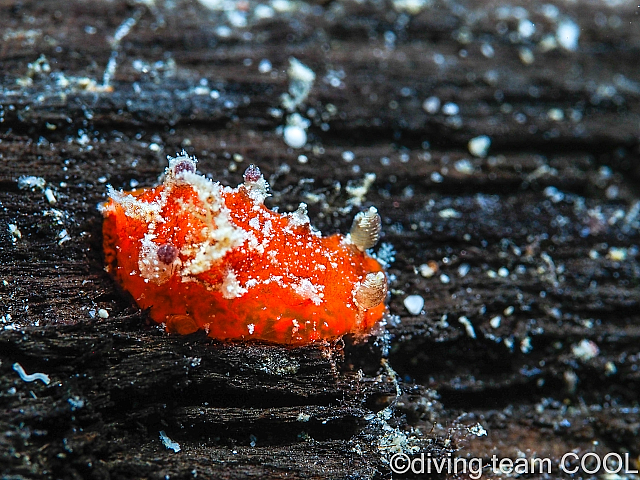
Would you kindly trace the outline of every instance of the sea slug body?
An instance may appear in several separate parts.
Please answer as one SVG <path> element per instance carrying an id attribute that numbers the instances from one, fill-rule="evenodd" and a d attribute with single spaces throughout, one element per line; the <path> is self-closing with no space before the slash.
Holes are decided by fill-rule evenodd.
<path id="1" fill-rule="evenodd" d="M 203 328 L 210 337 L 220 340 L 251 340 L 296 345 L 337 338 L 347 333 L 364 334 L 384 315 L 387 280 L 380 264 L 366 252 L 379 238 L 381 220 L 374 207 L 357 215 L 349 236 L 336 235 L 325 237 L 311 227 L 304 203 L 294 213 L 282 214 L 270 210 L 263 204 L 268 192 L 268 184 L 258 168 L 252 165 L 245 171 L 243 183 L 235 188 L 225 187 L 196 173 L 196 159 L 183 153 L 175 158 L 170 158 L 163 183 L 157 187 L 125 192 L 109 189 L 110 200 L 100 206 L 104 217 L 103 231 L 106 268 L 154 321 L 165 324 L 168 331 L 187 335 Z"/>

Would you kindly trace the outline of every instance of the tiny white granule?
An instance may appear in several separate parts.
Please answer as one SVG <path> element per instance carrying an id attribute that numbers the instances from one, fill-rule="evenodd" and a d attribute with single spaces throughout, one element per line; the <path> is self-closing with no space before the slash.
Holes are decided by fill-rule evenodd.
<path id="1" fill-rule="evenodd" d="M 498 275 L 503 278 L 505 278 L 509 275 L 509 271 L 507 268 L 503 267 L 501 267 L 498 271 Z"/>
<path id="2" fill-rule="evenodd" d="M 472 138 L 468 143 L 468 149 L 471 154 L 475 156 L 483 158 L 487 155 L 489 148 L 491 144 L 491 140 L 487 135 L 483 135 L 476 137 Z"/>
<path id="3" fill-rule="evenodd" d="M 307 414 L 302 412 L 297 416 L 297 421 L 302 422 L 307 422 L 309 421 L 311 417 Z"/>
<path id="4" fill-rule="evenodd" d="M 533 349 L 533 348 L 531 344 L 531 339 L 528 335 L 520 342 L 520 349 L 522 353 L 527 354 Z"/>
<path id="5" fill-rule="evenodd" d="M 98 310 L 98 316 L 103 319 L 105 319 L 109 318 L 109 312 L 105 309 L 102 308 Z"/>
<path id="6" fill-rule="evenodd" d="M 57 201 L 55 196 L 53 192 L 50 188 L 46 188 L 44 192 L 46 198 L 50 205 L 51 204 L 55 204 Z"/>
<path id="7" fill-rule="evenodd" d="M 468 432 L 478 437 L 487 436 L 487 432 L 485 428 L 479 423 L 468 428 Z"/>
<path id="8" fill-rule="evenodd" d="M 255 324 L 248 324 L 247 326 L 249 334 L 252 335 L 254 332 L 255 328 Z"/>
<path id="9" fill-rule="evenodd" d="M 22 235 L 17 225 L 13 224 L 8 224 L 8 230 L 12 237 L 12 241 L 15 243 L 17 240 L 22 238 Z"/>
<path id="10" fill-rule="evenodd" d="M 341 156 L 342 156 L 342 159 L 347 162 L 351 162 L 355 159 L 355 155 L 353 152 L 349 151 L 344 151 Z"/>
<path id="11" fill-rule="evenodd" d="M 441 102 L 439 98 L 434 96 L 432 96 L 428 98 L 423 102 L 422 107 L 426 112 L 430 114 L 434 114 L 438 112 L 440 108 L 441 104 Z"/>
<path id="12" fill-rule="evenodd" d="M 450 278 L 449 276 L 445 274 L 441 274 L 440 277 L 440 279 L 441 283 L 446 284 L 450 283 Z"/>
<path id="13" fill-rule="evenodd" d="M 458 268 L 458 274 L 460 277 L 464 277 L 469 273 L 470 269 L 470 268 L 469 264 L 463 263 Z"/>
<path id="14" fill-rule="evenodd" d="M 436 273 L 438 269 L 437 264 L 433 263 L 429 264 L 421 264 L 418 268 L 420 275 L 426 278 L 430 278 L 431 277 Z"/>
<path id="15" fill-rule="evenodd" d="M 405 307 L 410 314 L 415 315 L 419 315 L 424 307 L 424 298 L 419 295 L 410 295 L 405 298 L 403 302 Z"/>
<path id="16" fill-rule="evenodd" d="M 258 71 L 261 73 L 267 73 L 271 72 L 272 68 L 272 66 L 271 62 L 267 59 L 262 59 L 259 64 L 258 67 Z"/>
<path id="17" fill-rule="evenodd" d="M 580 33 L 580 29 L 578 25 L 571 20 L 567 19 L 559 23 L 556 32 L 556 36 L 559 44 L 567 50 L 572 51 L 577 50 Z"/>
<path id="18" fill-rule="evenodd" d="M 13 370 L 17 372 L 23 381 L 28 382 L 32 382 L 38 380 L 42 381 L 45 385 L 49 385 L 50 379 L 48 375 L 41 373 L 27 374 L 23 368 L 20 364 L 16 362 L 12 365 Z"/>
<path id="19" fill-rule="evenodd" d="M 456 115 L 458 114 L 460 109 L 458 105 L 452 102 L 447 102 L 449 103 L 444 104 L 442 108 L 442 112 L 446 115 L 451 116 Z"/>
<path id="20" fill-rule="evenodd" d="M 307 140 L 307 135 L 304 129 L 299 126 L 295 125 L 287 125 L 284 129 L 283 134 L 285 143 L 289 146 L 293 148 L 301 148 L 306 144 Z"/>
<path id="21" fill-rule="evenodd" d="M 521 19 L 518 26 L 518 31 L 519 35 L 523 38 L 528 38 L 532 36 L 535 32 L 536 28 L 534 23 L 527 19 Z"/>
<path id="22" fill-rule="evenodd" d="M 593 342 L 584 338 L 580 343 L 572 345 L 572 352 L 575 357 L 583 361 L 587 361 L 595 357 L 599 354 L 599 349 L 597 345 Z"/>
<path id="23" fill-rule="evenodd" d="M 607 256 L 610 260 L 619 262 L 622 261 L 626 260 L 627 256 L 627 249 L 623 248 L 621 248 L 611 247 L 608 252 Z"/>
<path id="24" fill-rule="evenodd" d="M 500 327 L 501 321 L 502 320 L 501 316 L 497 315 L 499 316 L 495 316 L 490 320 L 490 324 L 492 328 L 496 329 Z"/>
<path id="25" fill-rule="evenodd" d="M 476 338 L 476 334 L 473 326 L 469 319 L 465 316 L 461 316 L 460 318 L 459 316 L 458 322 L 464 326 L 467 334 L 469 337 L 474 339 Z"/>
<path id="26" fill-rule="evenodd" d="M 164 446 L 168 449 L 170 449 L 177 453 L 177 452 L 181 451 L 181 447 L 180 447 L 179 443 L 172 441 L 166 434 L 163 430 L 159 432 L 159 436 Z"/>
<path id="27" fill-rule="evenodd" d="M 474 173 L 475 169 L 473 165 L 469 159 L 462 159 L 457 161 L 456 161 L 454 165 L 455 170 L 461 173 L 466 175 L 470 175 Z"/>

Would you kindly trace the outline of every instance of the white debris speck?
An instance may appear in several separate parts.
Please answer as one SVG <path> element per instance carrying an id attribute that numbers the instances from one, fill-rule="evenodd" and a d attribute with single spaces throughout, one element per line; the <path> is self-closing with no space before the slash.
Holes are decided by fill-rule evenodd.
<path id="1" fill-rule="evenodd" d="M 41 177 L 29 176 L 21 176 L 18 180 L 18 187 L 21 189 L 36 189 L 36 188 L 41 190 L 45 187 L 46 183 L 45 179 Z"/>
<path id="2" fill-rule="evenodd" d="M 311 417 L 307 414 L 302 412 L 297 416 L 297 421 L 302 422 L 307 422 L 309 421 Z"/>
<path id="3" fill-rule="evenodd" d="M 446 284 L 450 283 L 450 277 L 447 275 L 443 273 L 444 274 L 441 274 L 439 278 L 441 282 L 441 283 Z"/>
<path id="4" fill-rule="evenodd" d="M 299 155 L 297 159 L 299 164 L 304 164 L 308 163 L 308 157 L 305 155 Z"/>
<path id="5" fill-rule="evenodd" d="M 289 146 L 293 148 L 302 148 L 306 144 L 307 140 L 307 135 L 305 130 L 299 126 L 291 125 L 287 125 L 284 129 L 283 134 L 285 143 Z"/>
<path id="6" fill-rule="evenodd" d="M 434 96 L 430 96 L 432 97 L 429 97 L 423 102 L 422 107 L 426 112 L 430 114 L 434 114 L 438 112 L 440 108 L 441 104 L 441 102 L 439 98 Z"/>
<path id="7" fill-rule="evenodd" d="M 491 140 L 487 135 L 482 135 L 471 139 L 468 143 L 468 149 L 471 154 L 478 157 L 486 157 L 489 148 L 491 144 Z"/>
<path id="8" fill-rule="evenodd" d="M 487 436 L 487 432 L 485 428 L 480 424 L 479 423 L 477 424 L 467 428 L 468 432 L 478 437 Z"/>
<path id="9" fill-rule="evenodd" d="M 16 362 L 12 365 L 13 370 L 17 372 L 21 379 L 26 382 L 32 382 L 38 380 L 42 381 L 45 385 L 49 385 L 50 379 L 48 375 L 41 373 L 27 374 L 23 368 L 20 364 Z"/>
<path id="10" fill-rule="evenodd" d="M 103 319 L 105 319 L 109 318 L 109 312 L 105 309 L 102 308 L 98 310 L 98 316 Z"/>
<path id="11" fill-rule="evenodd" d="M 249 334 L 252 335 L 254 333 L 255 329 L 255 324 L 251 323 L 253 324 L 248 324 L 247 326 Z"/>
<path id="12" fill-rule="evenodd" d="M 583 361 L 587 361 L 595 357 L 599 354 L 599 349 L 597 345 L 593 342 L 587 339 L 583 339 L 577 344 L 572 345 L 572 352 L 575 357 Z"/>
<path id="13" fill-rule="evenodd" d="M 528 335 L 527 337 L 523 338 L 521 342 L 520 343 L 520 349 L 522 353 L 527 354 L 532 350 L 531 339 Z"/>
<path id="14" fill-rule="evenodd" d="M 578 41 L 580 34 L 580 28 L 576 23 L 569 19 L 565 19 L 559 23 L 556 32 L 556 36 L 559 44 L 568 51 L 575 51 L 578 47 Z"/>
<path id="15" fill-rule="evenodd" d="M 261 73 L 267 73 L 271 72 L 272 68 L 272 66 L 271 62 L 267 59 L 262 59 L 259 64 L 258 67 L 258 71 Z"/>
<path id="16" fill-rule="evenodd" d="M 469 337 L 474 339 L 476 338 L 476 334 L 473 326 L 470 320 L 465 316 L 461 316 L 460 318 L 459 316 L 458 322 L 464 326 L 467 334 Z"/>
<path id="17" fill-rule="evenodd" d="M 166 434 L 164 430 L 163 430 L 159 432 L 159 436 L 164 446 L 168 449 L 170 449 L 177 453 L 181 451 L 181 447 L 180 447 L 179 443 L 172 441 Z"/>
<path id="18" fill-rule="evenodd" d="M 550 120 L 557 121 L 562 121 L 564 118 L 564 112 L 559 108 L 552 108 L 547 111 L 547 116 Z"/>
<path id="19" fill-rule="evenodd" d="M 519 57 L 522 63 L 526 65 L 531 65 L 535 60 L 534 54 L 533 54 L 532 50 L 526 47 L 521 47 L 519 50 Z"/>
<path id="20" fill-rule="evenodd" d="M 498 315 L 491 318 L 490 323 L 491 327 L 495 329 L 499 328 L 502 319 L 501 316 Z"/>
<path id="21" fill-rule="evenodd" d="M 535 32 L 536 28 L 534 23 L 528 19 L 524 18 L 519 21 L 518 27 L 518 31 L 519 35 L 523 38 L 528 38 L 532 36 Z"/>
<path id="22" fill-rule="evenodd" d="M 290 80 L 289 89 L 288 93 L 283 94 L 281 99 L 283 107 L 290 112 L 295 111 L 297 107 L 305 101 L 310 92 L 316 77 L 315 73 L 308 67 L 293 57 L 289 59 L 290 65 L 287 72 Z"/>
<path id="23" fill-rule="evenodd" d="M 470 267 L 469 264 L 463 263 L 458 268 L 458 275 L 461 277 L 465 277 L 468 273 L 470 271 Z"/>
<path id="24" fill-rule="evenodd" d="M 21 232 L 17 226 L 18 225 L 12 224 L 8 224 L 8 230 L 11 236 L 11 239 L 13 243 L 22 238 L 22 236 Z"/>
<path id="25" fill-rule="evenodd" d="M 515 310 L 516 309 L 512 306 L 508 306 L 510 307 L 505 308 L 503 312 L 505 316 L 509 316 L 513 314 Z"/>
<path id="26" fill-rule="evenodd" d="M 347 162 L 352 162 L 355 158 L 355 156 L 353 152 L 349 151 L 344 151 L 341 156 L 342 156 L 342 159 Z"/>
<path id="27" fill-rule="evenodd" d="M 448 102 L 442 106 L 442 111 L 445 115 L 452 116 L 456 115 L 458 114 L 460 109 L 458 105 L 452 102 Z"/>
<path id="28" fill-rule="evenodd" d="M 403 302 L 405 307 L 410 314 L 415 315 L 419 315 L 424 307 L 424 298 L 419 295 L 410 295 L 405 298 Z"/>
<path id="29" fill-rule="evenodd" d="M 421 264 L 418 268 L 420 275 L 426 278 L 429 278 L 433 276 L 438 270 L 438 265 L 434 262 L 429 262 L 426 264 Z"/>
<path id="30" fill-rule="evenodd" d="M 617 368 L 614 362 L 610 361 L 607 361 L 605 365 L 605 376 L 609 376 L 613 375 L 617 373 Z"/>
<path id="31" fill-rule="evenodd" d="M 462 159 L 457 161 L 456 161 L 454 165 L 455 170 L 461 173 L 466 175 L 470 175 L 474 173 L 475 169 L 472 163 L 469 159 Z"/>
<path id="32" fill-rule="evenodd" d="M 439 212 L 439 216 L 444 219 L 459 218 L 463 217 L 461 213 L 452 208 L 446 208 L 448 209 L 444 209 Z"/>
<path id="33" fill-rule="evenodd" d="M 55 204 L 57 201 L 55 196 L 53 192 L 50 188 L 46 188 L 44 192 L 46 198 L 50 205 L 51 204 Z"/>
<path id="34" fill-rule="evenodd" d="M 430 176 L 431 181 L 432 181 L 435 183 L 442 183 L 444 179 L 442 175 L 438 172 L 432 172 L 432 173 Z"/>
<path id="35" fill-rule="evenodd" d="M 509 275 L 509 271 L 507 268 L 503 267 L 501 267 L 497 272 L 500 277 L 505 278 Z"/>
<path id="36" fill-rule="evenodd" d="M 620 261 L 624 261 L 627 257 L 627 249 L 625 248 L 621 248 L 611 247 L 608 252 L 607 257 L 608 258 L 613 261 L 619 262 Z"/>

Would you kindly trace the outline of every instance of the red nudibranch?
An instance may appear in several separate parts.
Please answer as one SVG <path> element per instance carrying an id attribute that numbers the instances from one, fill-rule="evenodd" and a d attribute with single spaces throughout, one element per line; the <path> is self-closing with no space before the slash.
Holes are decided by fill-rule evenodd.
<path id="1" fill-rule="evenodd" d="M 296 345 L 337 338 L 347 333 L 363 334 L 368 332 L 384 315 L 387 280 L 380 264 L 365 251 L 378 241 L 381 221 L 375 207 L 357 214 L 350 234 L 345 237 L 339 234 L 323 237 L 310 226 L 304 203 L 293 213 L 281 214 L 265 208 L 264 201 L 268 194 L 268 185 L 259 169 L 253 165 L 246 169 L 243 183 L 236 188 L 225 187 L 196 174 L 196 159 L 183 153 L 175 158 L 170 157 L 163 184 L 126 193 L 109 188 L 110 199 L 100 207 L 104 217 L 103 231 L 106 268 L 156 323 L 164 323 L 168 331 L 187 335 L 203 328 L 210 337 L 221 340 L 251 340 Z"/>

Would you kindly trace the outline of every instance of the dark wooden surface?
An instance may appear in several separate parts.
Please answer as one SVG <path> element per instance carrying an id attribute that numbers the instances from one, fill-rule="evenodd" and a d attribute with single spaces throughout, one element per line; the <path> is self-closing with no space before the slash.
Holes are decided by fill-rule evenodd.
<path id="1" fill-rule="evenodd" d="M 427 2 L 415 12 L 402 11 L 400 2 L 282 3 L 272 18 L 258 18 L 255 2 L 224 2 L 227 10 L 207 8 L 199 2 L 47 1 L 0 2 L 0 472 L 3 478 L 390 478 L 387 460 L 394 451 L 415 447 L 440 459 L 450 453 L 458 457 L 559 457 L 571 450 L 640 454 L 639 239 L 640 28 L 635 4 L 590 1 L 558 2 L 556 11 L 537 2 Z M 107 186 L 154 185 L 168 155 L 184 149 L 200 158 L 199 171 L 234 186 L 249 163 L 257 163 L 272 183 L 271 205 L 287 211 L 308 202 L 312 223 L 324 232 L 346 231 L 358 209 L 348 188 L 372 172 L 377 176 L 361 205 L 375 205 L 383 216 L 384 241 L 395 248 L 386 335 L 295 349 L 261 345 L 221 345 L 199 334 L 176 338 L 150 323 L 102 269 L 100 203 Z M 273 115 L 288 87 L 288 58 L 297 58 L 316 72 L 316 81 L 300 113 L 312 121 L 306 148 L 289 149 L 278 132 L 285 119 Z M 562 22 L 572 22 L 581 29 L 576 49 L 546 48 Z M 460 106 L 457 116 L 425 112 L 421 103 L 431 95 Z M 42 189 L 19 189 L 20 176 L 44 177 L 57 202 L 49 203 Z M 479 134 L 492 139 L 487 158 L 472 157 L 466 143 Z M 11 366 L 17 361 L 29 373 L 48 373 L 52 383 L 24 383 Z M 402 302 L 411 293 L 425 297 L 424 313 L 410 316 Z M 109 89 L 101 89 L 104 70 L 115 48 L 119 62 Z M 138 21 L 115 47 L 113 35 L 127 17 Z M 429 279 L 420 274 L 420 265 L 434 260 L 440 270 Z M 160 430 L 182 446 L 178 454 L 161 445 Z M 523 17 L 536 24 L 532 37 L 517 34 Z M 596 356 L 580 356 L 583 340 L 599 348 Z M 476 437 L 467 429 L 480 423 L 488 432 Z M 262 58 L 271 61 L 272 72 L 258 71 Z M 459 317 L 467 317 L 476 336 L 472 337 Z M 45 71 L 32 66 L 42 55 Z M 344 161 L 343 152 L 354 152 L 353 162 Z M 101 307 L 109 312 L 108 320 L 96 315 Z"/>

